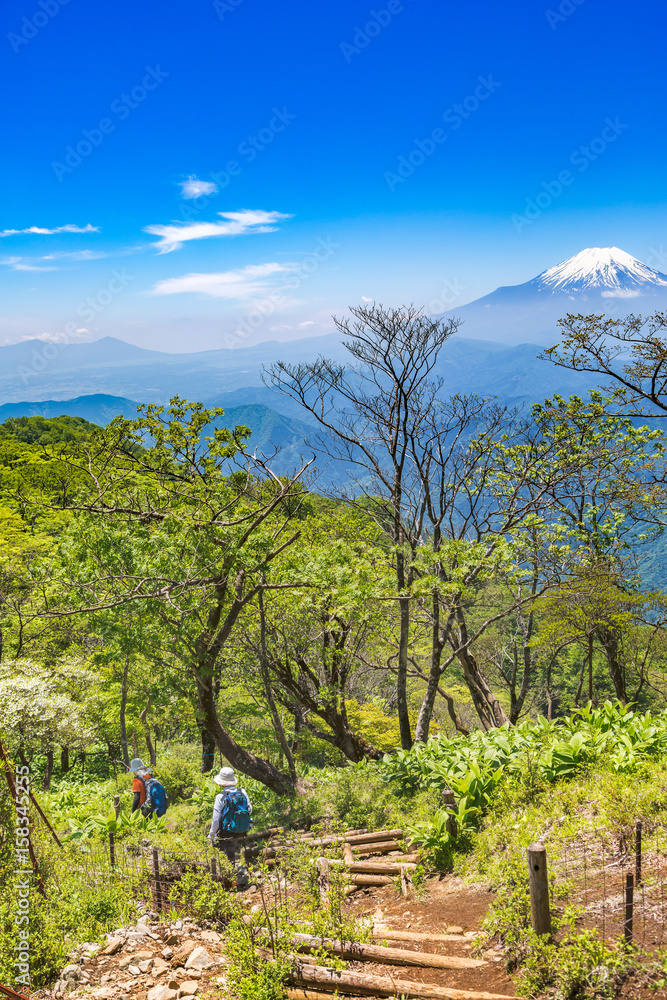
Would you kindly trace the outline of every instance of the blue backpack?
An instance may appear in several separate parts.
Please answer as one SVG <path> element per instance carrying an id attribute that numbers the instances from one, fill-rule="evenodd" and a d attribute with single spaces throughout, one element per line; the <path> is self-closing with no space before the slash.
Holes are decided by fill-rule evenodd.
<path id="1" fill-rule="evenodd" d="M 246 794 L 240 788 L 235 788 L 224 793 L 225 799 L 217 833 L 223 833 L 244 834 L 248 832 L 252 823 Z"/>
<path id="2" fill-rule="evenodd" d="M 151 776 L 144 780 L 146 791 L 146 798 L 143 806 L 142 811 L 145 816 L 149 816 L 153 813 L 161 818 L 167 811 L 168 804 L 166 792 L 163 786 L 158 780 Z"/>

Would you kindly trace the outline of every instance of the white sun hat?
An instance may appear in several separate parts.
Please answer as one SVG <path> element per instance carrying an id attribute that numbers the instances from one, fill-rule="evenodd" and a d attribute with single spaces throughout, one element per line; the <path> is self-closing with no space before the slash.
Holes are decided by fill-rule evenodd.
<path id="1" fill-rule="evenodd" d="M 230 767 L 223 767 L 214 778 L 213 781 L 221 787 L 231 787 L 236 786 L 238 782 L 233 769 Z"/>
<path id="2" fill-rule="evenodd" d="M 130 761 L 129 772 L 136 773 L 140 771 L 147 770 L 142 760 L 138 758 L 135 758 Z"/>

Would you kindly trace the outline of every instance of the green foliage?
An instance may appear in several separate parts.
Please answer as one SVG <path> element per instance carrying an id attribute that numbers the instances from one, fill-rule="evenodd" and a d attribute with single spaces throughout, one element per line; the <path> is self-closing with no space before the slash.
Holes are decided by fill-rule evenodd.
<path id="1" fill-rule="evenodd" d="M 408 824 L 409 835 L 425 844 L 436 867 L 450 864 L 452 847 L 464 834 L 477 828 L 490 803 L 496 800 L 499 785 L 527 779 L 534 792 L 538 790 L 541 782 L 552 783 L 573 778 L 602 760 L 614 771 L 625 774 L 634 773 L 649 758 L 662 756 L 667 750 L 667 711 L 658 716 L 636 713 L 626 706 L 608 702 L 599 707 L 587 706 L 566 719 L 551 723 L 544 719 L 485 732 L 476 731 L 467 736 L 437 737 L 408 751 L 399 751 L 393 756 L 386 755 L 382 767 L 383 779 L 407 796 L 422 788 L 453 789 L 457 805 L 457 835 L 447 833 L 446 812 L 439 811 L 425 823 Z"/>
<path id="2" fill-rule="evenodd" d="M 199 921 L 213 921 L 225 924 L 239 909 L 235 896 L 231 894 L 222 882 L 214 881 L 208 872 L 196 871 L 186 871 L 172 887 L 169 898 L 171 904 L 193 916 Z M 232 885 L 232 867 L 221 855 L 218 860 L 218 866 L 222 876 L 229 875 L 228 884 Z"/>
<path id="3" fill-rule="evenodd" d="M 80 417 L 63 415 L 55 418 L 45 418 L 41 416 L 25 416 L 10 418 L 0 425 L 0 437 L 5 438 L 32 445 L 50 445 L 81 440 L 86 438 L 93 432 L 98 429 L 96 425 Z"/>

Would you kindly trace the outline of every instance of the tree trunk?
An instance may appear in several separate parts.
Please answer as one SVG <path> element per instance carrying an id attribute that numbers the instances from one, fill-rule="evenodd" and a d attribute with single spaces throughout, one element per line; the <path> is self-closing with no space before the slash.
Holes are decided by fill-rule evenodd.
<path id="1" fill-rule="evenodd" d="M 126 727 L 126 715 L 127 695 L 129 664 L 129 655 L 125 660 L 121 684 L 120 723 L 120 738 L 122 758 L 125 766 L 129 771 L 130 762 Z"/>
<path id="2" fill-rule="evenodd" d="M 46 752 L 46 764 L 42 782 L 42 790 L 48 791 L 50 788 L 51 781 L 54 763 L 54 755 L 53 751 L 50 747 Z"/>
<path id="3" fill-rule="evenodd" d="M 430 670 L 425 694 L 420 709 L 415 732 L 415 742 L 428 742 L 430 724 L 441 675 L 441 658 L 444 641 L 440 634 L 440 602 L 438 593 L 433 593 L 432 598 L 432 641 Z"/>
<path id="4" fill-rule="evenodd" d="M 147 720 L 147 715 L 150 705 L 150 697 L 149 697 L 146 705 L 140 716 L 140 718 L 144 726 L 146 744 L 149 752 L 150 766 L 155 767 L 157 763 L 156 752 L 154 745 L 151 738 L 151 732 L 150 725 Z"/>
<path id="5" fill-rule="evenodd" d="M 627 695 L 624 672 L 622 665 L 619 658 L 619 647 L 620 645 L 618 636 L 613 630 L 602 629 L 600 632 L 600 639 L 603 645 L 607 661 L 609 674 L 615 689 L 617 697 L 623 704 L 627 703 Z"/>
<path id="6" fill-rule="evenodd" d="M 274 729 L 281 751 L 281 758 L 280 762 L 282 766 L 282 755 L 286 758 L 290 779 L 296 787 L 297 773 L 293 755 L 278 711 L 271 687 L 268 665 L 268 661 L 266 645 L 266 620 L 263 595 L 262 589 L 259 594 L 260 624 L 261 634 L 260 657 L 260 666 L 267 702 L 272 719 Z"/>
<path id="7" fill-rule="evenodd" d="M 499 727 L 508 721 L 503 709 L 479 667 L 474 655 L 469 648 L 467 627 L 462 609 L 459 605 L 456 610 L 456 617 L 458 628 L 458 648 L 455 640 L 452 644 L 457 651 L 458 658 L 463 670 L 465 680 L 472 697 L 473 703 L 482 724 L 487 731 L 495 727 Z"/>
<path id="8" fill-rule="evenodd" d="M 588 676 L 589 700 L 592 704 L 594 699 L 593 696 L 593 635 L 591 634 L 588 639 Z"/>
<path id="9" fill-rule="evenodd" d="M 204 726 L 200 726 L 200 731 L 202 750 L 202 756 L 200 770 L 202 774 L 210 773 L 214 768 L 215 762 L 216 741 L 209 731 Z"/>
<path id="10" fill-rule="evenodd" d="M 69 749 L 67 746 L 62 746 L 60 754 L 60 765 L 61 775 L 68 773 L 70 768 Z"/>
<path id="11" fill-rule="evenodd" d="M 295 790 L 295 782 L 271 763 L 255 756 L 252 752 L 239 746 L 222 725 L 217 714 L 212 686 L 212 669 L 198 665 L 193 670 L 197 691 L 197 696 L 202 732 L 206 731 L 213 739 L 215 745 L 233 768 L 261 782 L 279 795 L 292 795 Z"/>
<path id="12" fill-rule="evenodd" d="M 402 749 L 410 750 L 413 744 L 409 715 L 407 696 L 407 684 L 409 645 L 410 613 L 410 597 L 399 597 L 400 630 L 396 692 L 397 696 L 397 709 Z M 405 558 L 402 552 L 397 552 L 397 580 L 399 593 L 405 590 L 406 584 L 404 564 Z"/>

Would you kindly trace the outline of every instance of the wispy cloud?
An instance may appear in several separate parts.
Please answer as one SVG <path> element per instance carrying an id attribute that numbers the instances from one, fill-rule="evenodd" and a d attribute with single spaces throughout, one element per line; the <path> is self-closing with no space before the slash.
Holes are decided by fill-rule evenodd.
<path id="1" fill-rule="evenodd" d="M 32 272 L 36 271 L 40 272 L 53 271 L 58 269 L 57 267 L 34 264 L 21 257 L 11 257 L 2 259 L 1 263 L 14 271 L 28 271 Z"/>
<path id="2" fill-rule="evenodd" d="M 22 229 L 8 229 L 0 231 L 0 237 L 4 237 L 23 234 L 51 235 L 62 233 L 84 233 L 99 232 L 100 228 L 89 224 L 83 227 L 71 224 L 52 228 L 47 228 L 34 226 Z"/>
<path id="3" fill-rule="evenodd" d="M 274 275 L 287 273 L 292 269 L 292 265 L 287 266 L 276 263 L 265 263 L 257 265 L 250 265 L 241 269 L 217 273 L 192 273 L 158 282 L 152 290 L 152 295 L 166 295 L 184 293 L 198 293 L 212 297 L 228 299 L 245 299 L 264 294 L 272 287 L 269 279 Z"/>
<path id="4" fill-rule="evenodd" d="M 192 175 L 185 181 L 180 182 L 183 199 L 194 199 L 201 196 L 211 195 L 218 192 L 217 186 L 214 182 L 199 180 L 196 176 Z"/>
<path id="5" fill-rule="evenodd" d="M 601 297 L 608 298 L 612 298 L 629 299 L 638 297 L 642 294 L 639 290 L 622 289 L 607 290 L 601 293 Z"/>
<path id="6" fill-rule="evenodd" d="M 53 260 L 57 259 L 77 261 L 97 260 L 106 257 L 106 253 L 102 251 L 82 250 L 73 252 L 61 251 L 41 256 L 39 260 Z"/>
<path id="7" fill-rule="evenodd" d="M 275 232 L 277 222 L 291 217 L 291 215 L 273 211 L 253 210 L 243 210 L 238 212 L 219 212 L 219 216 L 226 221 L 221 222 L 177 223 L 169 225 L 152 225 L 145 227 L 144 231 L 161 239 L 154 246 L 163 254 L 179 249 L 185 242 L 212 237 L 229 236 L 257 233 Z"/>

